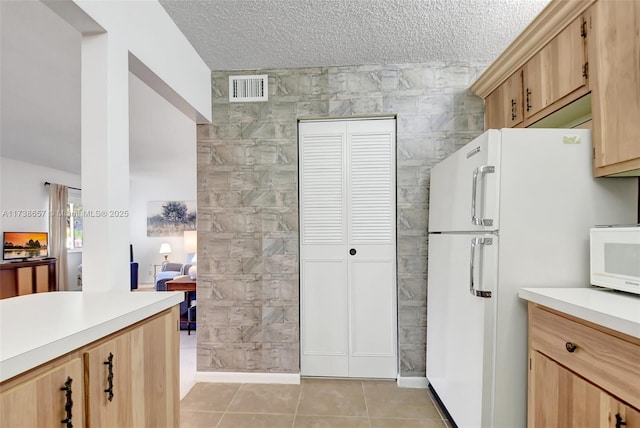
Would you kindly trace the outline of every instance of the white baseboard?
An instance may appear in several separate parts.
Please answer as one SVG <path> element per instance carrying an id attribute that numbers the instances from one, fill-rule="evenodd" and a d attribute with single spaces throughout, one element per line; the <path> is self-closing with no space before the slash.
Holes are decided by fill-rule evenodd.
<path id="1" fill-rule="evenodd" d="M 428 382 L 426 377 L 404 377 L 398 376 L 397 381 L 397 386 L 404 388 L 411 388 L 426 389 L 428 386 Z"/>
<path id="2" fill-rule="evenodd" d="M 224 383 L 260 383 L 283 384 L 300 384 L 300 373 L 279 373 L 249 372 L 205 372 L 197 371 L 195 374 L 195 382 L 201 382 Z"/>

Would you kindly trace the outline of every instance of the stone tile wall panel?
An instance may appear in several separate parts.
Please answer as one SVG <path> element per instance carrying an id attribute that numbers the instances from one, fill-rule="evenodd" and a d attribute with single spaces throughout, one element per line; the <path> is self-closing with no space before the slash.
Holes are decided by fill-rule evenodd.
<path id="1" fill-rule="evenodd" d="M 298 172 L 297 119 L 303 117 L 341 117 L 354 115 L 397 114 L 397 190 L 398 306 L 400 371 L 403 376 L 425 376 L 426 274 L 429 175 L 431 167 L 481 133 L 484 125 L 483 102 L 468 90 L 469 83 L 484 70 L 486 64 L 451 63 L 374 65 L 221 72 L 212 72 L 213 124 L 198 126 L 198 276 L 199 280 L 198 371 L 299 372 L 299 297 Z M 261 103 L 228 103 L 228 75 L 267 74 L 269 78 L 269 101 Z"/>

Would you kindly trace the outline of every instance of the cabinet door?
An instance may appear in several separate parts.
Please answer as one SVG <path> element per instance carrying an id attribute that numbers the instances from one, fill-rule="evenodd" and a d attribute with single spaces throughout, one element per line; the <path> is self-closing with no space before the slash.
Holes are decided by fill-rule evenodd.
<path id="1" fill-rule="evenodd" d="M 504 127 L 504 108 L 505 108 L 503 95 L 504 89 L 503 84 L 494 90 L 485 100 L 485 130 L 492 129 L 500 129 Z"/>
<path id="2" fill-rule="evenodd" d="M 486 98 L 485 105 L 486 129 L 500 129 L 506 127 L 515 127 L 523 121 L 523 100 L 522 77 L 522 69 L 515 73 Z"/>
<path id="3" fill-rule="evenodd" d="M 372 120 L 300 122 L 300 199 L 301 321 L 301 374 L 312 376 L 395 378 L 397 373 L 396 338 L 395 193 L 395 119 Z"/>
<path id="4" fill-rule="evenodd" d="M 528 425 L 530 427 L 561 428 L 567 427 L 596 428 L 608 427 L 613 428 L 640 426 L 640 412 L 613 397 L 601 389 L 580 377 L 539 352 L 531 350 L 530 355 Z"/>
<path id="5" fill-rule="evenodd" d="M 69 408 L 72 426 L 78 428 L 84 426 L 83 400 L 84 396 L 82 363 L 79 357 L 16 386 L 0 395 L 0 424 L 3 428 L 20 427 L 62 427 L 71 425 L 60 422 L 68 418 L 67 406 L 70 400 L 73 404 Z M 70 391 L 62 390 L 70 378 Z"/>
<path id="6" fill-rule="evenodd" d="M 131 389 L 131 366 L 132 362 L 130 333 L 123 333 L 104 343 L 90 349 L 84 353 L 84 365 L 86 384 L 87 421 L 89 427 L 124 427 L 133 426 L 133 405 Z"/>
<path id="7" fill-rule="evenodd" d="M 640 168 L 640 127 L 637 122 L 640 117 L 640 1 L 623 1 L 601 0 L 592 5 L 589 41 L 589 53 L 591 74 L 593 130 L 593 143 L 595 151 L 595 176 L 601 176 Z"/>
<path id="8" fill-rule="evenodd" d="M 612 397 L 609 397 L 609 407 L 611 410 L 611 420 L 608 425 L 613 428 L 623 428 L 640 427 L 640 410 L 634 408 L 629 406 L 624 403 L 619 401 Z"/>
<path id="9" fill-rule="evenodd" d="M 153 318 L 130 331 L 131 348 L 131 395 L 133 403 L 133 426 L 140 427 L 158 427 L 179 426 L 179 334 L 178 326 L 179 318 L 179 310 L 177 306 L 161 316 Z"/>
<path id="10" fill-rule="evenodd" d="M 525 64 L 523 72 L 524 92 L 524 118 L 529 118 L 562 98 L 587 85 L 587 77 L 583 73 L 583 68 L 586 62 L 583 32 L 583 16 L 574 21 Z"/>
<path id="11" fill-rule="evenodd" d="M 47 292 L 53 290 L 49 290 L 49 285 L 50 281 L 49 276 L 49 264 L 34 266 L 36 279 L 36 292 Z"/>
<path id="12" fill-rule="evenodd" d="M 17 283 L 17 287 L 18 295 L 33 294 L 33 272 L 32 267 L 22 267 L 17 269 L 16 268 Z"/>

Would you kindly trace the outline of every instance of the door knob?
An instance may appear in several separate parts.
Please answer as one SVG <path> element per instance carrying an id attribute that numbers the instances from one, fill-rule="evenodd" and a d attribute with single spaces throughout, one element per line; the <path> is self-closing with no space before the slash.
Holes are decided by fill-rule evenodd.
<path id="1" fill-rule="evenodd" d="M 349 250 L 350 255 L 352 255 L 352 256 L 356 254 L 357 250 L 356 252 L 356 249 L 353 248 Z"/>

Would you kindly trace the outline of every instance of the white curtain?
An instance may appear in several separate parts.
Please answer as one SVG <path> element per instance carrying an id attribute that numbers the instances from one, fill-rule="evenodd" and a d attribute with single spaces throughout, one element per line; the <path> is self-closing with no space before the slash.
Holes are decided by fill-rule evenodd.
<path id="1" fill-rule="evenodd" d="M 66 243 L 67 235 L 67 223 L 69 218 L 67 214 L 68 196 L 68 188 L 62 185 L 51 183 L 49 191 L 49 209 L 50 217 L 49 256 L 57 259 L 56 267 L 57 277 L 57 291 L 64 291 L 69 290 L 68 283 L 67 254 L 67 247 Z"/>

